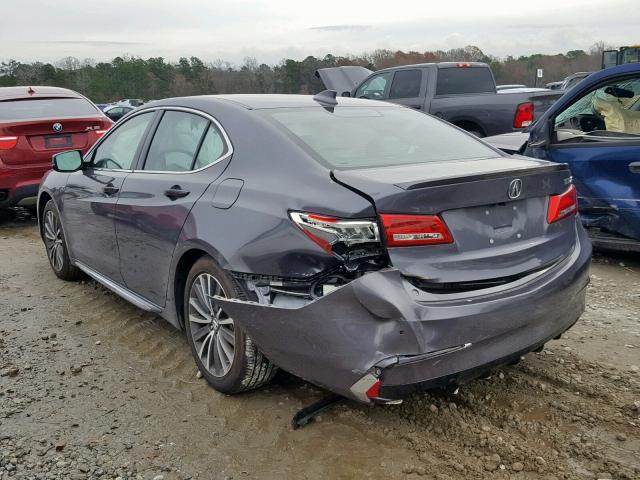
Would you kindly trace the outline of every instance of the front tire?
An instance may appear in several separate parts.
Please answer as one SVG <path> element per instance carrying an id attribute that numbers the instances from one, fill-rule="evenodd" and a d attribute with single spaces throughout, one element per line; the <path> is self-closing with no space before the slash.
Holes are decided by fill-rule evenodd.
<path id="1" fill-rule="evenodd" d="M 44 241 L 50 265 L 55 274 L 60 278 L 67 281 L 72 281 L 80 279 L 83 277 L 82 271 L 73 265 L 70 260 L 61 221 L 58 213 L 52 200 L 49 200 L 45 206 L 43 211 L 42 222 L 42 237 Z"/>
<path id="2" fill-rule="evenodd" d="M 184 309 L 185 329 L 194 359 L 201 373 L 213 388 L 225 394 L 232 394 L 261 387 L 272 379 L 278 369 L 259 350 L 255 344 L 215 302 L 211 297 L 216 296 L 231 298 L 245 298 L 245 294 L 237 283 L 209 257 L 205 256 L 196 261 L 187 278 L 184 293 Z"/>

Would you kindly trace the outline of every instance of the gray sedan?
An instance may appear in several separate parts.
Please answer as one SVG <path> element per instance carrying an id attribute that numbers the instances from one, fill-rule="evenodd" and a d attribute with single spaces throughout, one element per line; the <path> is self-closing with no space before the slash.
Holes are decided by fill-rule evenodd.
<path id="1" fill-rule="evenodd" d="M 198 368 L 213 387 L 224 393 L 242 392 L 268 383 L 278 367 L 346 397 L 368 403 L 389 403 L 415 390 L 455 386 L 539 348 L 568 329 L 584 311 L 591 247 L 577 216 L 576 192 L 566 165 L 507 155 L 440 119 L 401 106 L 369 100 L 336 97 L 333 91 L 312 96 L 278 95 L 203 96 L 168 99 L 144 105 L 119 122 L 84 156 L 76 150 L 54 156 L 54 168 L 41 183 L 38 205 L 41 232 L 52 269 L 62 279 L 71 280 L 87 274 L 142 309 L 155 312 L 185 332 Z"/>

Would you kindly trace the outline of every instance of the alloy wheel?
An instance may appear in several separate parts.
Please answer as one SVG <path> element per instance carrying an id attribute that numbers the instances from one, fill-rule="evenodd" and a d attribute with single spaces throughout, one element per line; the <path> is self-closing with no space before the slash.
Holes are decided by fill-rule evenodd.
<path id="1" fill-rule="evenodd" d="M 46 212 L 44 227 L 44 234 L 47 252 L 51 264 L 54 270 L 58 271 L 62 270 L 64 261 L 64 250 L 61 226 L 58 217 L 50 210 Z"/>
<path id="2" fill-rule="evenodd" d="M 233 363 L 235 351 L 235 328 L 233 320 L 216 303 L 213 297 L 218 296 L 226 298 L 226 293 L 218 280 L 209 273 L 200 273 L 194 280 L 190 289 L 189 300 L 188 318 L 190 331 L 195 348 L 202 365 L 215 377 L 224 377 L 229 371 Z"/>

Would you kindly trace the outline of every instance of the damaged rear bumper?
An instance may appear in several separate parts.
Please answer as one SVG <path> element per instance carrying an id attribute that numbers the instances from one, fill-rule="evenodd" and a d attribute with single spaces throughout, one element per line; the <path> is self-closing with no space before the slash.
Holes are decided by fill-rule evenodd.
<path id="1" fill-rule="evenodd" d="M 386 399 L 398 398 L 413 391 L 452 383 L 457 384 L 479 375 L 487 369 L 516 359 L 562 333 L 575 323 L 584 310 L 591 246 L 583 228 L 578 228 L 579 241 L 569 256 L 546 270 L 508 286 L 471 292 L 467 295 L 425 295 L 408 282 L 398 270 L 393 268 L 367 274 L 300 308 L 288 308 L 231 299 L 218 299 L 235 322 L 248 333 L 269 359 L 282 368 L 310 382 L 359 401 L 371 401 L 365 393 L 372 380 L 380 380 L 378 397 Z"/>

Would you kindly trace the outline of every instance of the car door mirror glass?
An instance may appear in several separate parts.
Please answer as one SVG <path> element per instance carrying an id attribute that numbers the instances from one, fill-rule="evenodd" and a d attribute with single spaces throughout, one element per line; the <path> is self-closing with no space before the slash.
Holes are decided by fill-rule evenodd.
<path id="1" fill-rule="evenodd" d="M 113 109 L 104 113 L 109 118 L 115 122 L 116 121 L 120 119 L 123 115 L 123 113 L 121 109 Z"/>
<path id="2" fill-rule="evenodd" d="M 53 156 L 53 167 L 55 171 L 64 172 L 73 172 L 82 169 L 82 154 L 80 150 L 73 150 L 60 153 Z"/>

